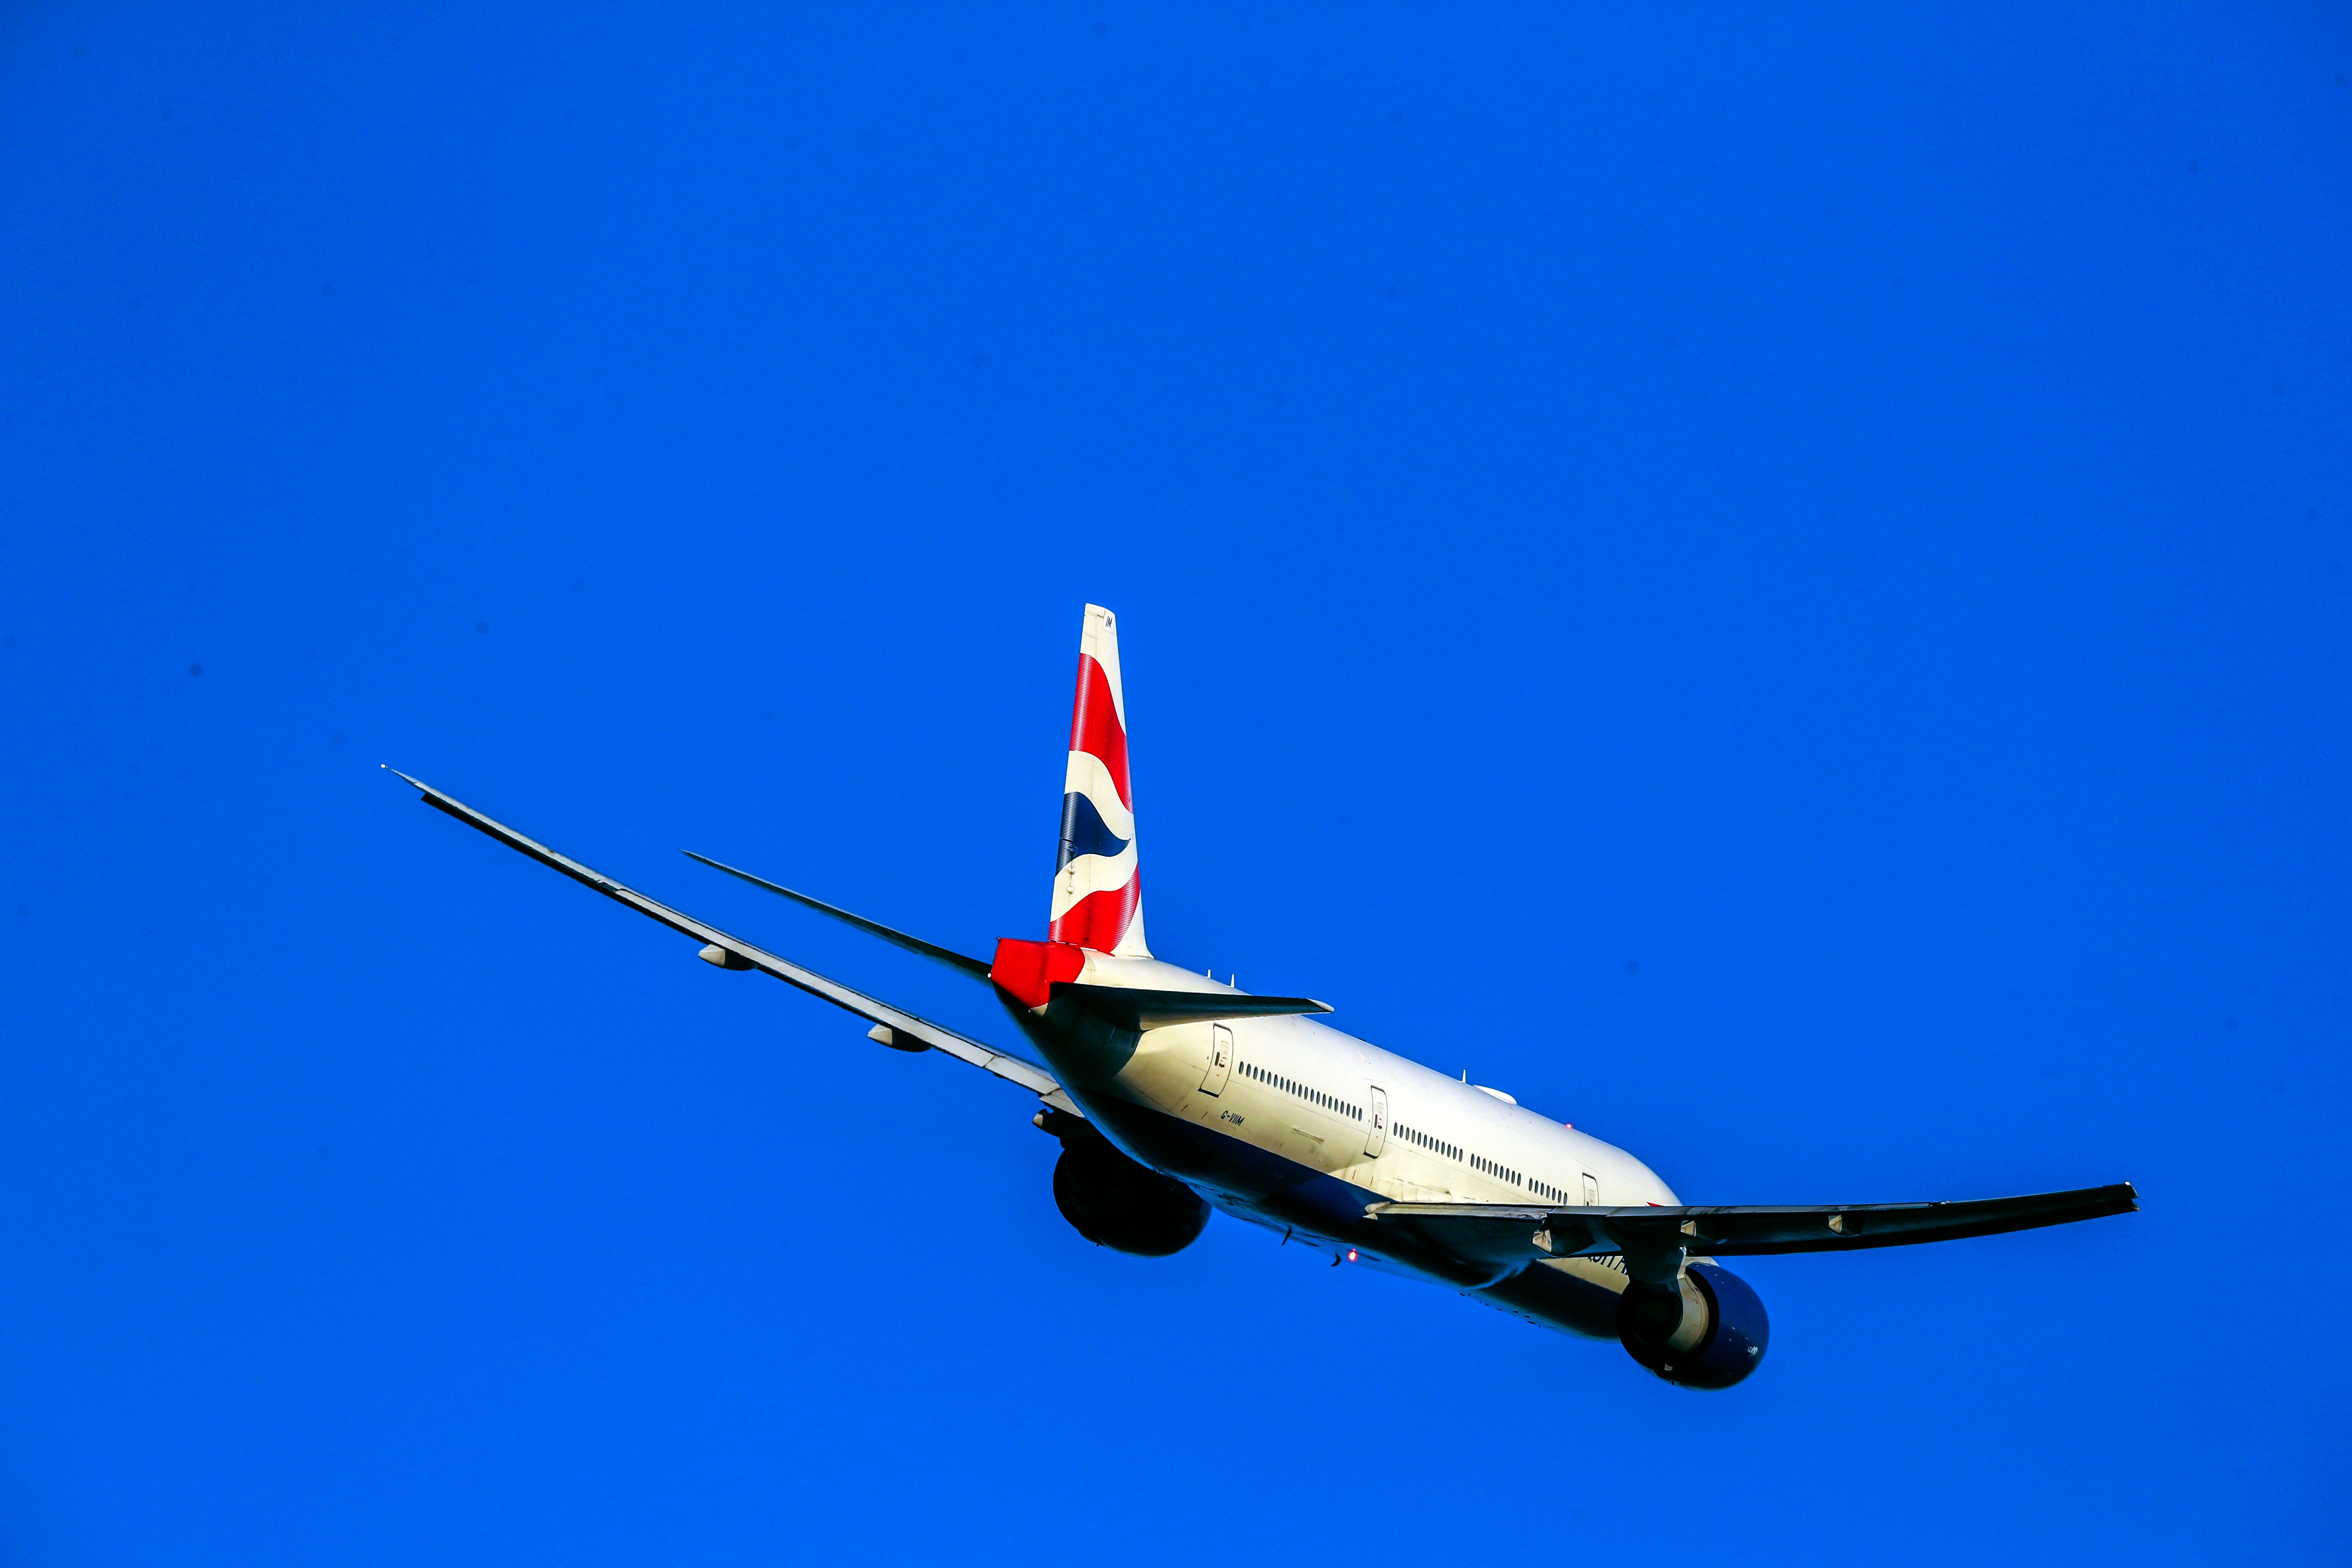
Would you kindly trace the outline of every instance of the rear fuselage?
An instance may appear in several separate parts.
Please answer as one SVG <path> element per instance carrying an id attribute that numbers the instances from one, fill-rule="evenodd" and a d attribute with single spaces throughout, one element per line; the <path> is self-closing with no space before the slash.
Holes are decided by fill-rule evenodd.
<path id="1" fill-rule="evenodd" d="M 1626 1279 L 1616 1258 L 1575 1258 L 1489 1267 L 1462 1261 L 1366 1215 L 1367 1205 L 1383 1201 L 1633 1205 L 1678 1202 L 1663 1182 L 1630 1153 L 1302 1016 L 1192 1022 L 1139 1031 L 1117 1027 L 1064 997 L 1038 1010 L 1001 991 L 1006 1006 L 1093 1124 L 1128 1156 L 1182 1181 L 1215 1207 L 1349 1260 L 1444 1282 L 1547 1325 L 1598 1338 L 1615 1338 L 1615 1306 Z M 1155 960 L 1087 953 L 1081 979 L 1087 985 L 1240 995 L 1234 988 Z"/>

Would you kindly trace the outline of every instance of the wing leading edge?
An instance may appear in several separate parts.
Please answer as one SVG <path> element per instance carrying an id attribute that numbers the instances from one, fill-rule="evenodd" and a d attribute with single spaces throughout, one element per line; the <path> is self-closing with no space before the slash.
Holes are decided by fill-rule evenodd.
<path id="1" fill-rule="evenodd" d="M 1519 1256 L 1531 1259 L 1582 1254 L 1655 1251 L 1675 1248 L 1704 1258 L 1858 1249 L 1950 1240 L 2070 1223 L 2137 1210 L 2136 1191 L 2128 1183 L 2110 1185 L 2014 1197 L 1956 1202 L 1790 1206 L 1557 1207 L 1511 1205 L 1384 1203 L 1368 1205 L 1368 1217 L 1409 1226 L 1465 1256 L 1491 1258 Z"/>
<path id="2" fill-rule="evenodd" d="M 725 967 L 758 969 L 856 1016 L 1036 1093 L 1054 1109 L 1084 1116 L 1049 1071 L 1035 1064 L 993 1048 L 773 954 L 614 881 L 464 805 L 444 793 L 387 765 L 385 770 L 420 791 L 422 801 L 605 896 L 729 955 Z"/>

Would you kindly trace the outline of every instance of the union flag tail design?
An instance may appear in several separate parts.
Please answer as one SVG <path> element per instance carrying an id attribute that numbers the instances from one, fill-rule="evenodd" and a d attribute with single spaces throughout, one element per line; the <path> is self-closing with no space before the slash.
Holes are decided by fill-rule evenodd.
<path id="1" fill-rule="evenodd" d="M 1050 929 L 1051 940 L 1117 956 L 1148 957 L 1141 910 L 1127 735 L 1115 617 L 1107 608 L 1086 606 Z"/>

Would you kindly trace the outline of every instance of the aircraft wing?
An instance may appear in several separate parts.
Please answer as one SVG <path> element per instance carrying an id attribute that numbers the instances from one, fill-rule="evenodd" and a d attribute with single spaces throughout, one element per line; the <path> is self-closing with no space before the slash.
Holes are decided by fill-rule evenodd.
<path id="1" fill-rule="evenodd" d="M 1989 1200 L 1842 1205 L 1758 1206 L 1563 1207 L 1511 1205 L 1384 1203 L 1369 1205 L 1368 1217 L 1409 1227 L 1462 1257 L 1500 1260 L 1678 1247 L 1702 1258 L 1847 1250 L 1939 1241 L 2057 1225 L 2137 1210 L 2137 1194 L 2128 1183 L 2098 1187 Z"/>
<path id="2" fill-rule="evenodd" d="M 709 946 L 721 948 L 730 958 L 725 967 L 757 969 L 881 1026 L 894 1035 L 940 1051 L 1038 1094 L 1053 1108 L 1083 1118 L 1083 1113 L 1045 1068 L 969 1038 L 763 950 L 616 882 L 485 816 L 429 785 L 387 766 L 386 770 L 419 790 L 424 802 L 601 893 Z"/>

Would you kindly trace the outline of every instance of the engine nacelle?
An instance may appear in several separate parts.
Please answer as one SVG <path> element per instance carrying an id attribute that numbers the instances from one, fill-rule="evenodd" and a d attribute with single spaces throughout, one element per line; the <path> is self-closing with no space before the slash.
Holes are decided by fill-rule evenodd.
<path id="1" fill-rule="evenodd" d="M 1759 1298 L 1744 1280 L 1712 1263 L 1692 1263 L 1683 1274 L 1678 1294 L 1634 1284 L 1618 1300 L 1618 1335 L 1633 1358 L 1665 1381 L 1686 1388 L 1727 1389 L 1751 1373 L 1760 1363 L 1769 1340 L 1769 1319 Z"/>
<path id="2" fill-rule="evenodd" d="M 1055 1168 L 1052 1191 L 1062 1215 L 1087 1239 L 1121 1252 L 1153 1258 L 1181 1252 L 1201 1235 L 1211 1215 L 1208 1205 L 1185 1184 L 1135 1162 L 1099 1138 L 1068 1141 Z"/>

